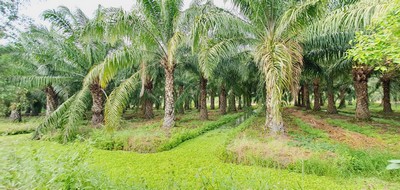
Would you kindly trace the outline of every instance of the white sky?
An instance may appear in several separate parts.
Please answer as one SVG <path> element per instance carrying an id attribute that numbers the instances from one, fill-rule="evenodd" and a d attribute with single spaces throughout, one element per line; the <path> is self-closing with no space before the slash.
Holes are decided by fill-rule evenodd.
<path id="1" fill-rule="evenodd" d="M 21 8 L 20 13 L 34 19 L 35 23 L 40 24 L 49 25 L 41 19 L 41 13 L 45 10 L 50 9 L 54 9 L 62 5 L 67 7 L 72 10 L 79 8 L 84 12 L 87 16 L 92 17 L 99 4 L 105 7 L 121 7 L 126 10 L 130 10 L 133 6 L 134 0 L 30 0 L 30 2 L 26 5 Z M 231 9 L 233 8 L 232 4 L 228 2 L 224 3 L 225 0 L 213 0 L 216 5 L 223 8 L 227 9 Z M 188 7 L 191 1 L 192 0 L 184 0 L 185 4 L 184 8 Z"/>

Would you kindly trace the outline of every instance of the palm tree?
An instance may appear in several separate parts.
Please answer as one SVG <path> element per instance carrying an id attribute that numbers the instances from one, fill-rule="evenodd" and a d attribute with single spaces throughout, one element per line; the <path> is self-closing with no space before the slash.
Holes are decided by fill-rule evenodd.
<path id="1" fill-rule="evenodd" d="M 91 80 L 87 79 L 89 73 L 92 73 L 94 68 L 101 63 L 114 48 L 113 46 L 107 43 L 99 41 L 85 41 L 81 39 L 81 33 L 85 26 L 91 21 L 78 9 L 74 15 L 68 8 L 63 7 L 59 7 L 58 10 L 49 10 L 44 12 L 43 15 L 46 20 L 50 20 L 54 29 L 49 32 L 43 32 L 42 35 L 51 34 L 51 40 L 47 41 L 46 46 L 41 46 L 52 50 L 52 54 L 48 55 L 49 59 L 38 61 L 39 62 L 44 61 L 49 67 L 54 68 L 54 73 L 50 76 L 31 76 L 25 77 L 24 81 L 40 86 L 44 84 L 57 84 L 66 89 L 73 86 L 73 89 L 69 89 L 65 97 L 66 101 L 45 120 L 37 129 L 35 134 L 35 138 L 39 138 L 43 133 L 49 129 L 62 126 L 63 134 L 63 141 L 67 141 L 74 137 L 78 126 L 75 122 L 82 120 L 91 96 L 92 102 L 92 127 L 100 127 L 103 122 L 105 92 L 100 85 L 99 75 L 89 75 Z M 30 37 L 28 33 L 27 38 Z"/>
<path id="2" fill-rule="evenodd" d="M 301 68 L 303 61 L 302 52 L 302 48 L 297 37 L 301 33 L 304 26 L 312 21 L 312 16 L 318 13 L 319 1 L 315 0 L 311 1 L 294 1 L 272 0 L 255 1 L 243 0 L 233 0 L 234 5 L 238 7 L 243 15 L 250 21 L 253 27 L 251 33 L 256 38 L 251 42 L 253 55 L 258 66 L 262 72 L 266 85 L 266 119 L 265 128 L 269 128 L 271 133 L 275 134 L 284 132 L 281 110 L 281 101 L 284 91 L 288 89 L 294 92 L 299 83 Z"/>
<path id="3" fill-rule="evenodd" d="M 373 19 L 382 16 L 393 5 L 394 1 L 388 0 L 373 0 L 375 1 L 359 0 L 350 1 L 342 0 L 331 0 L 325 15 L 319 20 L 308 27 L 304 41 L 310 49 L 307 54 L 314 54 L 313 59 L 317 59 L 328 66 L 326 78 L 328 93 L 328 112 L 336 112 L 334 105 L 333 92 L 333 73 L 339 72 L 338 68 L 343 69 L 351 69 L 352 76 L 357 99 L 356 114 L 356 119 L 369 119 L 370 115 L 368 107 L 368 86 L 367 82 L 372 70 L 368 65 L 347 60 L 344 54 L 349 47 L 349 41 L 353 39 L 357 31 L 363 31 L 371 23 Z"/>

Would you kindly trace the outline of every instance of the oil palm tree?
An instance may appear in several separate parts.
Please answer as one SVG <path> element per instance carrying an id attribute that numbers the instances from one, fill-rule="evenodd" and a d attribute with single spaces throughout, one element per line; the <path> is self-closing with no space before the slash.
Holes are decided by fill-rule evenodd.
<path id="1" fill-rule="evenodd" d="M 355 33 L 359 31 L 363 31 L 374 19 L 383 15 L 394 5 L 395 1 L 389 0 L 375 0 L 371 1 L 363 0 L 331 0 L 325 15 L 319 20 L 310 25 L 305 33 L 304 42 L 310 49 L 306 52 L 314 59 L 318 59 L 320 63 L 327 65 L 327 86 L 330 102 L 332 102 L 332 97 L 331 92 L 333 88 L 333 73 L 340 72 L 340 69 L 350 69 L 352 76 L 357 98 L 356 115 L 356 119 L 370 119 L 370 114 L 368 104 L 367 82 L 372 70 L 369 66 L 364 63 L 355 62 L 347 59 L 344 53 L 350 48 L 349 41 L 354 39 Z M 333 108 L 332 103 L 329 103 L 330 107 Z M 348 73 L 342 71 L 340 73 Z"/>
<path id="2" fill-rule="evenodd" d="M 281 102 L 283 94 L 286 90 L 290 90 L 294 93 L 299 83 L 300 75 L 303 61 L 302 52 L 302 48 L 297 37 L 302 33 L 304 27 L 313 20 L 313 16 L 319 13 L 320 1 L 316 0 L 300 1 L 266 0 L 259 1 L 239 0 L 232 0 L 233 4 L 239 8 L 245 19 L 249 21 L 253 27 L 250 32 L 254 38 L 251 42 L 254 59 L 263 75 L 266 83 L 265 87 L 266 95 L 266 118 L 265 129 L 269 128 L 271 133 L 275 134 L 284 132 L 281 110 Z"/>
<path id="3" fill-rule="evenodd" d="M 92 127 L 100 127 L 103 121 L 103 118 L 105 93 L 100 84 L 99 76 L 94 77 L 90 82 L 84 82 L 87 77 L 87 74 L 91 72 L 95 66 L 101 63 L 115 47 L 105 42 L 95 41 L 86 42 L 81 39 L 82 30 L 90 21 L 79 9 L 73 14 L 68 8 L 60 7 L 56 10 L 48 10 L 43 13 L 44 18 L 52 23 L 52 27 L 53 41 L 48 41 L 47 45 L 51 45 L 50 49 L 55 53 L 47 56 L 52 57 L 51 62 L 45 62 L 55 70 L 55 74 L 50 77 L 27 77 L 27 79 L 38 84 L 63 84 L 63 86 L 76 86 L 75 90 L 71 90 L 66 97 L 67 100 L 44 121 L 37 129 L 35 134 L 35 138 L 40 138 L 43 133 L 50 129 L 60 127 L 63 131 L 63 141 L 67 141 L 74 137 L 76 133 L 77 126 L 76 122 L 82 119 L 89 103 L 92 102 Z"/>

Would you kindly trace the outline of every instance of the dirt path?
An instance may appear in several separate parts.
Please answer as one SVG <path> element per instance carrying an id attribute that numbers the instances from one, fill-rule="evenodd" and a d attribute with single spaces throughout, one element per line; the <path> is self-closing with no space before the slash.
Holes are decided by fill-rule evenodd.
<path id="1" fill-rule="evenodd" d="M 334 140 L 340 142 L 345 143 L 354 148 L 359 148 L 363 149 L 368 148 L 380 148 L 385 146 L 383 142 L 371 137 L 358 133 L 346 130 L 336 126 L 331 125 L 323 120 L 315 117 L 312 115 L 308 114 L 296 109 L 292 108 L 287 110 L 287 113 L 299 118 L 305 122 L 316 128 L 324 131 L 328 133 L 329 137 Z"/>

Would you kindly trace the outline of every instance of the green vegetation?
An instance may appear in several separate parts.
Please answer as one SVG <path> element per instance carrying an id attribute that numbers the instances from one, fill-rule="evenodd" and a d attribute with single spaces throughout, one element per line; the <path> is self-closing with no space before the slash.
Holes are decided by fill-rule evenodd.
<path id="1" fill-rule="evenodd" d="M 260 118 L 255 120 L 257 122 L 248 123 L 245 130 L 241 133 L 228 144 L 225 160 L 231 162 L 268 167 L 279 169 L 284 169 L 295 172 L 342 178 L 346 178 L 354 176 L 360 176 L 369 177 L 398 182 L 399 173 L 388 171 L 386 169 L 386 164 L 389 160 L 400 156 L 398 151 L 392 152 L 396 146 L 392 144 L 384 149 L 374 149 L 372 143 L 370 148 L 352 147 L 345 141 L 339 141 L 330 137 L 331 132 L 324 131 L 316 128 L 298 118 L 286 117 L 286 121 L 288 125 L 288 132 L 289 136 L 285 138 L 269 136 L 263 133 L 259 126 L 262 126 Z M 350 127 L 356 128 L 358 133 L 365 134 L 371 134 L 372 128 L 367 128 L 354 124 Z M 346 121 L 337 119 L 336 122 L 342 124 L 339 126 L 347 126 L 349 131 L 351 129 Z M 391 134 L 380 134 L 384 137 Z M 332 120 L 328 119 L 329 124 Z M 375 131 L 380 130 L 375 128 Z M 398 183 L 394 188 L 399 185 Z"/>
<path id="2" fill-rule="evenodd" d="M 0 6 L 0 189 L 400 189 L 400 175 L 398 171 L 400 155 L 400 47 L 400 0 L 226 0 L 224 6 L 214 0 L 121 0 L 128 5 L 115 8 L 93 4 L 94 13 L 61 5 L 54 9 L 42 10 L 42 22 L 19 14 L 21 10 L 29 7 L 29 0 L 1 0 Z"/>
<path id="3" fill-rule="evenodd" d="M 172 149 L 185 141 L 195 138 L 204 133 L 222 126 L 223 125 L 233 121 L 244 114 L 238 113 L 236 114 L 223 116 L 214 121 L 205 121 L 205 122 L 194 119 L 192 114 L 185 115 L 181 120 L 177 122 L 178 127 L 174 128 L 173 130 L 167 131 L 160 128 L 161 123 L 157 123 L 146 126 L 144 126 L 134 129 L 121 130 L 115 133 L 109 133 L 105 131 L 95 131 L 91 136 L 89 141 L 92 141 L 95 147 L 106 150 L 123 150 L 134 151 L 144 153 L 166 151 Z"/>
<path id="4" fill-rule="evenodd" d="M 0 121 L 0 135 L 13 135 L 30 133 L 34 132 L 37 126 L 42 120 L 41 118 L 29 118 L 25 119 L 21 122 L 14 122 L 8 119 L 1 118 Z"/>

